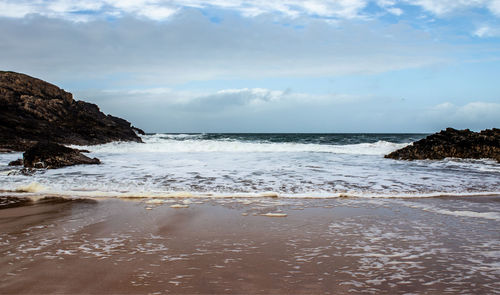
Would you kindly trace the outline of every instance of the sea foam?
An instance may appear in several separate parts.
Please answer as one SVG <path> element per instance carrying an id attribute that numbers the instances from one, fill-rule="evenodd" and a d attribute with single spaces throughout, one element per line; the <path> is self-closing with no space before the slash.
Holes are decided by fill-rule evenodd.
<path id="1" fill-rule="evenodd" d="M 491 160 L 467 160 L 447 159 L 440 161 L 400 161 L 384 158 L 385 154 L 409 144 L 415 136 L 405 135 L 271 135 L 154 134 L 141 137 L 145 143 L 117 142 L 94 146 L 82 147 L 91 151 L 90 157 L 99 157 L 102 165 L 83 165 L 38 171 L 32 175 L 0 173 L 0 185 L 6 193 L 45 194 L 99 198 L 117 197 L 127 199 L 225 198 L 328 198 L 351 197 L 374 198 L 402 198 L 479 195 L 498 195 L 500 184 L 500 164 Z M 15 155 L 0 155 L 0 171 L 10 170 L 7 164 Z"/>
<path id="2" fill-rule="evenodd" d="M 47 187 L 36 182 L 31 182 L 30 184 L 26 185 L 22 185 L 16 188 L 16 192 L 36 193 L 45 192 L 49 190 L 49 187 Z"/>
<path id="3" fill-rule="evenodd" d="M 323 153 L 371 155 L 383 155 L 400 148 L 405 147 L 408 143 L 393 143 L 385 141 L 379 141 L 372 143 L 363 143 L 344 145 L 311 144 L 283 142 L 279 143 L 263 142 L 246 142 L 231 140 L 199 140 L 186 135 L 186 140 L 181 140 L 173 139 L 170 137 L 160 137 L 154 136 L 144 137 L 143 139 L 146 144 L 131 142 L 117 142 L 96 146 L 84 146 L 84 148 L 96 153 L 198 153 L 209 153 L 216 152 L 233 153 L 237 152 L 264 153 L 305 152 Z"/>

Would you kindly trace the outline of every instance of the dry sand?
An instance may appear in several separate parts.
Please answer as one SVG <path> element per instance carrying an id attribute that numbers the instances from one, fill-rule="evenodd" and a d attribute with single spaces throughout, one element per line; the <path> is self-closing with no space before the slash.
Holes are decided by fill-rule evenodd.
<path id="1" fill-rule="evenodd" d="M 466 293 L 491 294 L 500 292 L 500 238 L 499 221 L 495 216 L 500 210 L 500 203 L 496 197 L 473 197 L 465 199 L 379 200 L 346 199 L 324 200 L 289 200 L 263 199 L 259 201 L 230 199 L 224 200 L 193 200 L 186 202 L 99 200 L 64 201 L 57 199 L 21 203 L 1 196 L 3 206 L 0 210 L 0 294 L 54 293 L 135 294 L 317 294 L 402 293 L 449 294 Z M 463 217 L 462 203 L 491 214 Z"/>

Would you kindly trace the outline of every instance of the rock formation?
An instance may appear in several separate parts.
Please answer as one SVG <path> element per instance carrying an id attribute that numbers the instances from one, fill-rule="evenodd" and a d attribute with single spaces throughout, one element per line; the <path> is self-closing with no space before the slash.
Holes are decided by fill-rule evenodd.
<path id="1" fill-rule="evenodd" d="M 90 158 L 82 154 L 79 150 L 66 147 L 55 143 L 43 142 L 39 142 L 27 150 L 23 155 L 23 163 L 25 168 L 44 168 L 51 169 L 80 164 L 98 164 L 101 162 L 96 158 Z"/>
<path id="2" fill-rule="evenodd" d="M 408 146 L 393 152 L 385 156 L 387 158 L 407 160 L 436 159 L 443 159 L 448 157 L 459 158 L 469 158 L 473 159 L 488 158 L 495 159 L 500 163 L 500 129 L 495 128 L 491 129 L 487 129 L 477 133 L 469 130 L 458 130 L 451 128 L 447 129 L 415 142 Z"/>
<path id="3" fill-rule="evenodd" d="M 64 144 L 91 145 L 117 141 L 130 141 L 141 142 L 140 138 L 136 133 L 145 133 L 141 130 L 134 127 L 124 119 L 104 114 L 100 111 L 97 105 L 81 101 L 75 101 L 70 93 L 63 90 L 54 85 L 26 75 L 17 73 L 0 71 L 0 151 L 14 150 L 23 151 L 39 141 L 49 141 Z"/>

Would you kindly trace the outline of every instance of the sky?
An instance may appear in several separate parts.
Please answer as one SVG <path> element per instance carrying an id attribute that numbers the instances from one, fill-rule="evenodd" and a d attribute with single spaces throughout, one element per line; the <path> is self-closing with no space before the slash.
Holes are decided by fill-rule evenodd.
<path id="1" fill-rule="evenodd" d="M 74 94 L 75 99 L 96 103 L 104 112 L 122 117 L 148 132 L 401 132 L 432 133 L 448 127 L 477 130 L 500 126 L 500 0 L 286 0 L 280 1 L 252 0 L 53 0 L 0 0 L 0 69 L 24 73 L 52 83 Z"/>

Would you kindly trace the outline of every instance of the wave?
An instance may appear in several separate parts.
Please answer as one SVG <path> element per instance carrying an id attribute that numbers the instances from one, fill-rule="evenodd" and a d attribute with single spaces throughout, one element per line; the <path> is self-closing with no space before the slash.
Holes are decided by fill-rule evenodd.
<path id="1" fill-rule="evenodd" d="M 159 141 L 167 139 L 183 140 L 192 139 L 203 139 L 206 135 L 205 133 L 193 134 L 166 134 L 156 133 L 158 134 L 153 134 L 141 136 L 142 140 L 153 141 Z"/>
<path id="2" fill-rule="evenodd" d="M 227 193 L 209 192 L 169 191 L 108 191 L 86 190 L 70 190 L 66 191 L 53 189 L 49 187 L 36 182 L 33 182 L 26 186 L 20 186 L 13 190 L 4 190 L 0 191 L 0 195 L 17 195 L 34 196 L 45 195 L 66 197 L 107 198 L 138 199 L 175 199 L 198 198 L 212 198 L 216 199 L 221 198 L 246 198 L 269 199 L 323 199 L 346 198 L 385 199 L 403 199 L 426 198 L 442 198 L 486 196 L 500 196 L 500 191 L 474 192 L 442 192 L 408 193 L 354 192 L 316 193 L 306 193 L 290 194 L 267 191 L 247 193 Z"/>
<path id="3" fill-rule="evenodd" d="M 96 153 L 206 153 L 210 152 L 233 153 L 274 153 L 299 152 L 322 153 L 346 154 L 357 155 L 384 155 L 398 149 L 405 147 L 409 143 L 395 143 L 384 141 L 379 141 L 372 143 L 365 143 L 342 145 L 310 144 L 296 143 L 244 142 L 230 139 L 218 140 L 197 139 L 203 135 L 182 135 L 154 135 L 143 137 L 144 144 L 139 143 L 121 142 L 117 142 L 94 146 L 85 146 L 84 148 Z M 178 140 L 179 136 L 185 140 Z"/>

